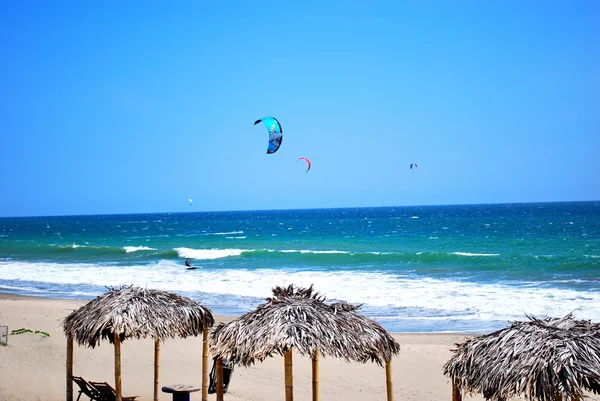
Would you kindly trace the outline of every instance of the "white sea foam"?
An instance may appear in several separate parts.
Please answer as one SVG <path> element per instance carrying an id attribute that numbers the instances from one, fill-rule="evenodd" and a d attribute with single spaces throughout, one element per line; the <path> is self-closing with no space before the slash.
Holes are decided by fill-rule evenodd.
<path id="1" fill-rule="evenodd" d="M 216 259 L 234 256 L 240 256 L 243 252 L 247 252 L 247 250 L 237 249 L 197 249 L 185 248 L 176 248 L 174 249 L 180 257 L 201 260 Z"/>
<path id="2" fill-rule="evenodd" d="M 242 234 L 245 232 L 241 231 L 232 231 L 228 232 L 219 232 L 212 233 L 210 232 L 204 233 L 201 235 L 217 235 L 221 236 L 228 235 Z"/>
<path id="3" fill-rule="evenodd" d="M 153 248 L 152 248 L 144 246 L 126 246 L 122 248 L 124 249 L 126 253 L 129 253 L 139 251 L 152 251 L 157 249 Z"/>
<path id="4" fill-rule="evenodd" d="M 271 288 L 277 285 L 286 286 L 292 283 L 302 286 L 314 285 L 317 290 L 331 300 L 341 300 L 376 308 L 379 316 L 388 319 L 398 318 L 447 319 L 492 321 L 522 320 L 526 313 L 538 316 L 562 316 L 574 310 L 576 318 L 597 320 L 600 313 L 600 291 L 567 289 L 523 283 L 519 285 L 514 284 L 470 282 L 447 279 L 418 278 L 381 272 L 337 271 L 333 272 L 280 269 L 263 269 L 253 270 L 201 268 L 193 271 L 187 271 L 177 262 L 170 260 L 162 260 L 154 264 L 135 266 L 102 266 L 90 264 L 31 263 L 19 261 L 0 261 L 0 280 L 6 280 L 8 286 L 14 280 L 42 283 L 47 288 L 55 284 L 68 285 L 72 287 L 91 285 L 103 290 L 105 286 L 133 285 L 170 291 L 192 293 L 208 293 L 214 299 L 261 299 L 271 294 Z M 206 259 L 210 256 L 220 257 L 202 249 L 200 256 Z M 241 255 L 242 250 L 229 250 Z M 244 305 L 247 309 L 255 305 Z M 190 250 L 191 255 L 198 250 Z"/>
<path id="5" fill-rule="evenodd" d="M 500 254 L 492 253 L 494 254 L 481 253 L 477 253 L 459 252 L 452 252 L 451 254 L 457 255 L 459 256 L 478 257 L 487 257 L 500 256 Z"/>

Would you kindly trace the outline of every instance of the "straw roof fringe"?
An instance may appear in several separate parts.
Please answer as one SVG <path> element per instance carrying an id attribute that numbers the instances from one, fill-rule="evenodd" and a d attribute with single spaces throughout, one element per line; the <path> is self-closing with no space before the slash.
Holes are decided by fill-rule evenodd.
<path id="1" fill-rule="evenodd" d="M 306 289 L 292 285 L 285 287 L 274 287 L 272 297 L 266 298 L 266 302 L 255 309 L 226 324 L 221 323 L 213 329 L 210 335 L 210 347 L 212 355 L 226 359 L 233 363 L 245 366 L 255 363 L 275 354 L 283 355 L 291 348 L 305 356 L 312 357 L 313 350 L 317 350 L 322 356 L 329 356 L 362 363 L 369 361 L 375 362 L 381 366 L 394 355 L 400 352 L 400 346 L 386 330 L 374 321 L 355 313 L 359 307 L 345 303 L 325 303 L 325 297 L 314 291 L 312 285 Z"/>
<path id="2" fill-rule="evenodd" d="M 130 286 L 123 286 L 119 289 L 107 287 L 109 291 L 69 314 L 63 321 L 64 332 L 67 336 L 71 335 L 79 345 L 84 345 L 94 348 L 103 339 L 113 342 L 115 332 L 119 334 L 121 342 L 130 337 L 138 339 L 151 337 L 160 341 L 164 341 L 169 338 L 195 336 L 201 334 L 205 325 L 210 328 L 214 323 L 214 318 L 210 310 L 188 298 L 167 292 Z"/>
<path id="3" fill-rule="evenodd" d="M 468 393 L 482 393 L 486 399 L 497 400 L 505 400 L 520 395 L 529 400 L 554 401 L 559 391 L 564 400 L 583 396 L 584 391 L 600 394 L 600 324 L 574 319 L 571 313 L 560 319 L 550 318 L 540 319 L 528 316 L 529 321 L 512 322 L 510 326 L 487 335 L 473 338 L 457 346 L 454 356 L 444 365 L 444 374 L 450 377 L 461 390 Z"/>

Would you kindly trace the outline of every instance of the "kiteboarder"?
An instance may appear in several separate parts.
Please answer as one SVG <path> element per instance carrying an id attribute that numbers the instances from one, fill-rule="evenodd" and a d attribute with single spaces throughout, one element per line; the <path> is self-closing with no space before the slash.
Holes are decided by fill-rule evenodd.
<path id="1" fill-rule="evenodd" d="M 191 267 L 191 264 L 189 259 L 186 259 L 185 263 L 186 267 Z"/>

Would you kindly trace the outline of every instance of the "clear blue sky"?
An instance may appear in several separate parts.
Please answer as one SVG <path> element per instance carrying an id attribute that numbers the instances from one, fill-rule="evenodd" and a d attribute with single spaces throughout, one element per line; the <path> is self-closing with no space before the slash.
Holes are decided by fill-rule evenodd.
<path id="1" fill-rule="evenodd" d="M 600 1 L 272 1 L 24 1 L 4 1 L 0 15 L 0 216 L 160 212 L 588 200 L 600 200 Z M 283 143 L 277 154 L 267 155 L 267 129 L 253 124 L 255 119 L 274 115 L 283 125 Z M 312 169 L 307 174 L 299 156 L 312 160 Z M 417 169 L 408 169 L 411 162 L 419 163 Z"/>

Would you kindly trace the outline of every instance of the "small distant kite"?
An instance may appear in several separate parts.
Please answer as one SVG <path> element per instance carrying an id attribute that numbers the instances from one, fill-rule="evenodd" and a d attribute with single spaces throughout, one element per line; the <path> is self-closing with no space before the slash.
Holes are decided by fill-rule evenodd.
<path id="1" fill-rule="evenodd" d="M 303 157 L 302 157 L 298 159 L 297 162 L 301 160 L 305 161 L 307 164 L 307 170 L 304 172 L 308 172 L 309 171 L 311 167 L 311 163 L 307 158 Z"/>
<path id="2" fill-rule="evenodd" d="M 413 164 L 415 168 L 419 167 L 417 165 L 417 163 L 411 163 L 410 165 L 410 169 L 411 169 L 413 168 Z"/>
<path id="3" fill-rule="evenodd" d="M 193 204 L 193 200 L 192 199 L 188 199 L 189 203 L 189 206 L 192 206 Z"/>
<path id="4" fill-rule="evenodd" d="M 282 141 L 282 128 L 280 124 L 276 118 L 272 117 L 265 117 L 255 121 L 254 125 L 262 122 L 266 125 L 269 135 L 269 140 L 268 145 L 267 154 L 271 154 L 277 151 L 281 145 Z"/>

